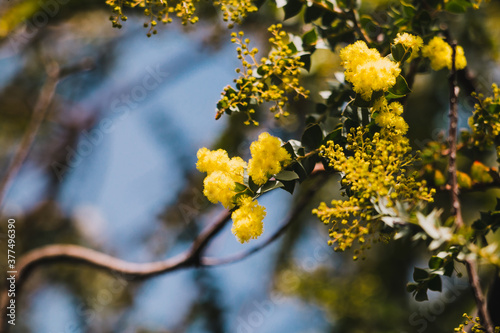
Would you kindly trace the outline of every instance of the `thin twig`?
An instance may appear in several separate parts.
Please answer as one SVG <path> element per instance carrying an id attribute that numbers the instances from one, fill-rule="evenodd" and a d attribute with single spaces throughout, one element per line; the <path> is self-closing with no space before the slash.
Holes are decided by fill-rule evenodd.
<path id="1" fill-rule="evenodd" d="M 452 214 L 455 219 L 455 225 L 459 228 L 463 227 L 464 223 L 462 217 L 458 186 L 456 165 L 457 145 L 458 111 L 458 97 L 459 89 L 457 85 L 457 75 L 455 62 L 456 56 L 456 51 L 457 43 L 451 43 L 452 51 L 452 64 L 449 78 L 450 104 L 449 116 L 450 120 L 448 137 L 449 149 L 449 162 L 448 167 L 450 192 L 452 205 Z M 494 329 L 492 321 L 487 308 L 486 300 L 481 287 L 476 265 L 473 260 L 467 259 L 463 261 L 466 267 L 469 279 L 469 283 L 472 288 L 479 315 L 483 326 L 487 333 L 494 333 Z"/>
<path id="2" fill-rule="evenodd" d="M 371 39 L 362 27 L 359 21 L 359 16 L 358 12 L 354 9 L 352 9 L 351 12 L 352 17 L 351 18 L 355 28 L 358 33 L 363 40 L 368 44 L 372 43 L 372 41 Z"/>
<path id="3" fill-rule="evenodd" d="M 0 207 L 1 207 L 9 185 L 14 180 L 21 168 L 28 154 L 49 107 L 52 101 L 59 78 L 59 69 L 58 65 L 54 63 L 46 67 L 47 79 L 39 95 L 34 107 L 30 121 L 19 146 L 12 160 L 0 182 Z"/>

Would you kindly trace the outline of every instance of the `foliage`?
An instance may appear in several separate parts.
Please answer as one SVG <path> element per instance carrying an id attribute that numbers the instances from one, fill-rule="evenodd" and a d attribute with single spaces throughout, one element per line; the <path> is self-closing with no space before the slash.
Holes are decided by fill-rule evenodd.
<path id="1" fill-rule="evenodd" d="M 408 249 L 425 247 L 424 269 L 411 258 L 413 281 L 406 281 L 406 290 L 418 302 L 429 301 L 429 292 L 445 292 L 443 285 L 447 279 L 462 277 L 457 271 L 463 264 L 471 271 L 471 263 L 479 263 L 484 267 L 500 268 L 498 232 L 500 225 L 500 198 L 493 209 L 462 220 L 460 199 L 467 193 L 484 193 L 500 187 L 500 89 L 491 81 L 492 95 L 475 88 L 469 69 L 474 64 L 469 41 L 458 33 L 452 18 L 475 16 L 484 2 L 469 0 L 388 1 L 377 5 L 366 5 L 354 0 L 277 0 L 272 3 L 271 25 L 265 27 L 267 44 L 259 49 L 252 46 L 247 31 L 231 32 L 230 40 L 236 47 L 236 56 L 241 65 L 233 82 L 225 86 L 215 107 L 215 119 L 231 117 L 232 123 L 241 120 L 248 130 L 261 132 L 256 140 L 248 144 L 250 158 L 222 149 L 211 150 L 205 147 L 198 149 L 196 169 L 206 174 L 203 183 L 203 195 L 213 204 L 220 204 L 231 212 L 233 234 L 238 242 L 251 244 L 264 233 L 266 210 L 257 200 L 266 193 L 281 189 L 291 194 L 301 191 L 320 172 L 330 179 L 339 178 L 339 191 L 323 193 L 318 204 L 310 211 L 329 229 L 322 229 L 325 242 L 339 252 L 353 250 L 353 259 L 368 259 L 358 265 L 370 265 L 370 254 L 374 243 L 401 243 Z M 305 272 L 284 260 L 283 266 L 277 274 L 276 289 L 314 303 L 341 316 L 353 318 L 365 310 L 376 311 L 368 301 L 383 294 L 377 289 L 386 287 L 383 280 L 370 272 L 353 280 L 334 277 L 332 272 L 322 268 Z M 198 23 L 201 6 L 206 5 L 194 0 L 106 0 L 111 12 L 112 27 L 120 28 L 137 7 L 146 17 L 147 37 L 158 34 L 158 23 L 171 23 L 176 17 L 183 25 Z M 416 104 L 422 84 L 418 85 L 416 80 L 435 79 L 430 85 L 450 110 L 449 135 L 435 135 L 417 150 L 411 137 L 415 125 L 408 118 L 409 110 Z M 221 20 L 245 29 L 247 19 L 252 22 L 265 12 L 262 1 L 240 0 L 215 0 L 207 5 L 217 7 Z M 487 314 L 481 313 L 481 320 L 464 315 L 467 321 L 454 330 L 463 333 L 469 323 L 473 332 L 492 332 L 487 323 Z M 466 128 L 457 135 L 458 119 L 457 110 L 472 99 L 474 106 Z M 297 119 L 299 129 L 285 140 L 286 120 Z M 471 282 L 477 306 L 481 310 L 481 283 Z M 446 94 L 436 87 L 448 76 L 448 90 Z M 289 276 L 300 279 L 292 288 L 283 281 Z M 329 289 L 330 281 L 336 281 L 347 290 Z M 353 308 L 343 309 L 337 304 L 347 299 Z M 316 68 L 329 68 L 324 78 Z M 398 265 L 389 262 L 385 274 Z M 450 191 L 451 199 L 443 199 Z"/>

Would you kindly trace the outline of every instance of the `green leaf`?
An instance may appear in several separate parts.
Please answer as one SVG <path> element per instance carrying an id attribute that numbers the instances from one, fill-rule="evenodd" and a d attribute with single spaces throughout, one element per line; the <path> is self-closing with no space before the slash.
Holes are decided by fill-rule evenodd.
<path id="1" fill-rule="evenodd" d="M 275 175 L 275 177 L 277 180 L 286 181 L 290 181 L 299 179 L 299 175 L 296 172 L 287 170 L 282 170 L 282 171 Z"/>
<path id="2" fill-rule="evenodd" d="M 425 290 L 420 290 L 416 293 L 415 298 L 415 300 L 419 302 L 426 301 L 428 300 L 427 291 L 427 289 L 423 289 Z"/>
<path id="3" fill-rule="evenodd" d="M 433 291 L 442 291 L 442 284 L 441 277 L 438 275 L 433 275 L 429 281 L 428 284 L 428 288 Z"/>
<path id="4" fill-rule="evenodd" d="M 297 182 L 295 181 L 283 181 L 283 189 L 291 194 L 293 194 L 294 189 Z"/>
<path id="5" fill-rule="evenodd" d="M 411 92 L 411 91 L 405 79 L 402 75 L 399 75 L 396 80 L 396 81 L 395 85 L 391 88 L 390 87 L 389 92 L 395 95 L 405 95 Z"/>
<path id="6" fill-rule="evenodd" d="M 330 27 L 333 22 L 337 17 L 337 15 L 333 13 L 327 12 L 323 14 L 321 22 L 322 26 L 326 27 Z"/>
<path id="7" fill-rule="evenodd" d="M 453 13 L 461 14 L 466 12 L 468 8 L 472 6 L 471 3 L 465 0 L 451 0 L 445 4 L 445 10 L 446 10 Z"/>
<path id="8" fill-rule="evenodd" d="M 404 15 L 411 18 L 415 14 L 416 10 L 416 8 L 410 3 L 406 1 L 402 0 L 400 2 L 403 8 Z"/>
<path id="9" fill-rule="evenodd" d="M 309 150 L 313 150 L 319 147 L 321 144 L 323 140 L 323 132 L 321 128 L 318 124 L 310 124 L 305 130 L 302 136 L 301 141 L 304 147 L 308 148 Z"/>
<path id="10" fill-rule="evenodd" d="M 403 45 L 398 43 L 399 44 L 392 45 L 391 48 L 391 53 L 393 57 L 396 62 L 401 62 L 406 53 L 405 49 Z"/>
<path id="11" fill-rule="evenodd" d="M 323 142 L 325 145 L 328 141 L 332 141 L 335 143 L 340 144 L 342 141 L 342 127 L 340 127 L 331 132 L 324 138 Z"/>
<path id="12" fill-rule="evenodd" d="M 310 71 L 311 63 L 311 53 L 309 52 L 302 52 L 302 54 L 300 54 L 300 61 L 304 63 L 304 64 L 303 68 L 308 71 Z"/>
<path id="13" fill-rule="evenodd" d="M 303 4 L 300 0 L 288 0 L 285 6 L 284 7 L 284 14 L 285 12 L 284 20 L 286 20 L 299 14 L 302 8 Z"/>
<path id="14" fill-rule="evenodd" d="M 284 187 L 284 185 L 282 182 L 275 180 L 270 180 L 260 188 L 257 192 L 258 193 L 262 194 L 275 189 Z"/>
<path id="15" fill-rule="evenodd" d="M 305 23 L 309 23 L 321 17 L 321 15 L 323 11 L 319 8 L 314 6 L 309 6 L 311 7 L 306 7 L 304 18 Z"/>
<path id="16" fill-rule="evenodd" d="M 429 268 L 433 270 L 437 270 L 437 269 L 441 268 L 444 262 L 445 261 L 441 258 L 436 256 L 432 256 L 429 261 Z"/>
<path id="17" fill-rule="evenodd" d="M 242 192 L 248 189 L 249 188 L 245 185 L 241 183 L 236 182 L 235 185 L 236 183 L 234 190 L 234 191 L 238 193 L 238 192 Z"/>
<path id="18" fill-rule="evenodd" d="M 415 267 L 414 269 L 413 276 L 414 281 L 419 282 L 428 279 L 429 275 L 429 274 L 427 271 L 427 270 Z"/>
<path id="19" fill-rule="evenodd" d="M 316 29 L 313 28 L 313 29 L 306 33 L 302 36 L 302 40 L 304 45 L 308 45 L 315 44 L 317 40 L 317 34 Z"/>
<path id="20" fill-rule="evenodd" d="M 454 264 L 453 260 L 449 260 L 445 265 L 443 274 L 446 276 L 451 277 L 454 271 Z"/>

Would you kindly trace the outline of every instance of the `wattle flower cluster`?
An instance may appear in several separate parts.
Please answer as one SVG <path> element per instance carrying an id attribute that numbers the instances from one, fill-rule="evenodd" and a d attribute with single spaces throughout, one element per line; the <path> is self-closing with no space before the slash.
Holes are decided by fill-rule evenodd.
<path id="1" fill-rule="evenodd" d="M 396 83 L 396 79 L 401 71 L 397 63 L 381 56 L 379 52 L 375 49 L 369 49 L 364 41 L 358 41 L 353 44 L 349 45 L 340 51 L 340 57 L 342 61 L 342 65 L 345 69 L 345 79 L 353 84 L 353 90 L 357 93 L 361 94 L 362 98 L 369 101 L 374 91 L 386 91 Z"/>
<path id="2" fill-rule="evenodd" d="M 257 201 L 252 199 L 250 196 L 243 196 L 238 200 L 239 208 L 233 212 L 231 216 L 233 221 L 232 231 L 240 243 L 248 242 L 249 240 L 258 238 L 263 232 L 263 220 L 266 215 L 265 208 L 259 205 Z"/>
<path id="3" fill-rule="evenodd" d="M 403 110 L 403 106 L 398 102 L 393 102 L 389 104 L 386 99 L 382 97 L 375 102 L 372 108 L 372 113 L 376 113 L 375 118 L 375 123 L 379 126 L 384 130 L 386 130 L 394 135 L 400 136 L 405 135 L 408 129 L 408 125 L 405 121 L 402 116 Z"/>
<path id="4" fill-rule="evenodd" d="M 278 173 L 282 170 L 282 166 L 291 161 L 291 156 L 285 149 L 281 147 L 281 141 L 277 138 L 265 132 L 259 135 L 258 140 L 254 142 L 250 145 L 250 149 L 252 157 L 249 162 L 248 167 L 248 173 L 254 182 L 256 184 L 260 186 L 266 183 L 270 176 Z"/>
<path id="5" fill-rule="evenodd" d="M 445 67 L 447 67 L 450 71 L 452 67 L 452 47 L 440 37 L 436 36 L 426 45 L 422 49 L 422 55 L 430 59 L 430 64 L 432 69 L 437 71 Z M 455 66 L 457 70 L 465 68 L 467 63 L 462 46 L 457 46 L 456 49 Z"/>
<path id="6" fill-rule="evenodd" d="M 220 202 L 227 210 L 239 206 L 232 214 L 233 223 L 232 232 L 241 243 L 257 238 L 263 233 L 263 220 L 266 214 L 265 208 L 261 206 L 250 195 L 236 192 L 237 184 L 244 184 L 245 169 L 248 169 L 248 176 L 259 186 L 265 184 L 271 176 L 280 172 L 285 164 L 291 161 L 291 157 L 285 149 L 281 147 L 281 141 L 265 132 L 260 134 L 258 140 L 251 144 L 250 149 L 252 157 L 248 164 L 239 157 L 229 158 L 227 152 L 222 149 L 212 151 L 202 147 L 197 154 L 198 159 L 197 169 L 202 172 L 206 172 L 207 176 L 204 181 L 204 194 L 210 202 L 215 203 Z"/>

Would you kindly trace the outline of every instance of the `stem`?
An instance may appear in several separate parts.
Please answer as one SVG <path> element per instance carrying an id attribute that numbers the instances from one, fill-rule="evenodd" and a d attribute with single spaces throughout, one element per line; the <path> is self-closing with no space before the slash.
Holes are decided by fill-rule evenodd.
<path id="1" fill-rule="evenodd" d="M 54 63 L 46 67 L 47 79 L 41 90 L 32 113 L 31 118 L 20 144 L 5 174 L 0 181 L 0 207 L 1 207 L 8 188 L 19 172 L 28 154 L 49 107 L 52 101 L 59 78 L 59 67 Z"/>
<path id="2" fill-rule="evenodd" d="M 457 150 L 458 107 L 458 97 L 459 89 L 457 85 L 457 76 L 455 63 L 456 53 L 456 42 L 451 43 L 452 51 L 452 66 L 449 78 L 450 105 L 449 116 L 450 120 L 448 137 L 449 147 L 449 162 L 448 167 L 450 192 L 452 204 L 452 214 L 455 218 L 455 224 L 458 229 L 462 228 L 464 224 L 462 217 L 457 178 L 456 160 Z M 494 327 L 490 316 L 487 307 L 486 299 L 481 288 L 480 281 L 476 264 L 473 260 L 467 259 L 463 261 L 466 267 L 469 279 L 469 283 L 472 288 L 479 315 L 483 326 L 487 333 L 494 333 Z"/>
<path id="3" fill-rule="evenodd" d="M 461 212 L 461 207 L 459 199 L 459 193 L 456 168 L 457 144 L 458 113 L 458 98 L 459 88 L 457 84 L 455 63 L 456 51 L 456 43 L 452 43 L 452 67 L 449 79 L 450 108 L 449 113 L 450 122 L 449 127 L 448 141 L 449 145 L 449 162 L 448 167 L 450 191 L 452 206 L 452 214 L 455 218 L 455 223 L 458 228 L 460 228 L 464 225 Z"/>

